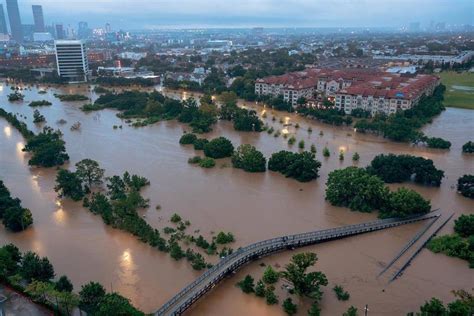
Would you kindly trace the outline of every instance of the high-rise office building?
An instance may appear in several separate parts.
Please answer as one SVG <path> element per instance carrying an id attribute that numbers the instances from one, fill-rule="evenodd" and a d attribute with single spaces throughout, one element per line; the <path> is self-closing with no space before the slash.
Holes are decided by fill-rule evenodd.
<path id="1" fill-rule="evenodd" d="M 81 21 L 78 25 L 78 29 L 77 34 L 79 39 L 84 39 L 88 37 L 90 32 L 90 30 L 87 22 Z"/>
<path id="2" fill-rule="evenodd" d="M 89 70 L 86 48 L 84 42 L 80 40 L 57 40 L 55 44 L 57 67 L 58 75 L 69 82 L 87 82 Z"/>
<path id="3" fill-rule="evenodd" d="M 45 32 L 45 26 L 44 21 L 43 10 L 41 5 L 32 5 L 33 16 L 34 20 L 34 27 L 35 25 L 34 31 L 40 33 Z"/>
<path id="4" fill-rule="evenodd" d="M 23 32 L 21 20 L 19 11 L 18 2 L 17 0 L 6 0 L 6 3 L 8 15 L 10 26 L 12 37 L 15 41 L 19 42 L 19 43 L 23 41 Z"/>
<path id="5" fill-rule="evenodd" d="M 62 24 L 56 24 L 55 27 L 55 31 L 56 39 L 61 40 L 65 38 L 65 33 Z"/>
<path id="6" fill-rule="evenodd" d="M 0 33 L 4 34 L 8 34 L 8 30 L 7 27 L 5 14 L 3 9 L 3 5 L 1 3 L 0 5 Z"/>

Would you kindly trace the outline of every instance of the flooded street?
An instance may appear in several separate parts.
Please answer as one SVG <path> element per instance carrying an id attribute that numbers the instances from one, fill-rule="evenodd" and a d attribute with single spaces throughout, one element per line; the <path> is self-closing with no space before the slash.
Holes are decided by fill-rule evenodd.
<path id="1" fill-rule="evenodd" d="M 280 118 L 294 124 L 287 129 L 298 141 L 304 139 L 307 149 L 314 143 L 317 149 L 317 159 L 321 161 L 320 178 L 310 183 L 300 183 L 272 171 L 254 175 L 231 167 L 230 159 L 218 161 L 216 168 L 207 170 L 188 164 L 187 159 L 196 154 L 192 147 L 179 146 L 178 140 L 187 126 L 172 120 L 140 128 L 130 127 L 111 110 L 83 113 L 79 108 L 84 102 L 60 102 L 53 93 L 84 93 L 95 99 L 97 95 L 81 88 L 48 89 L 47 94 L 38 94 L 38 89 L 24 90 L 25 102 L 8 103 L 9 87 L 2 85 L 0 93 L 1 107 L 10 112 L 26 115 L 28 127 L 37 133 L 42 128 L 32 123 L 34 109 L 26 105 L 31 101 L 46 99 L 53 102 L 52 106 L 38 108 L 50 127 L 62 129 L 71 166 L 85 158 L 97 160 L 109 176 L 127 171 L 148 177 L 152 184 L 142 192 L 150 201 L 150 209 L 144 212 L 147 221 L 156 228 L 168 227 L 170 215 L 177 213 L 191 222 L 189 233 L 197 229 L 208 239 L 212 232 L 229 231 L 237 238 L 233 248 L 276 236 L 368 221 L 376 218 L 378 214 L 363 214 L 331 206 L 324 200 L 327 175 L 332 170 L 352 165 L 351 157 L 355 151 L 360 154 L 359 166 L 365 166 L 379 153 L 410 154 L 432 159 L 436 167 L 446 172 L 440 188 L 406 184 L 431 200 L 433 209 L 440 208 L 443 212 L 461 214 L 474 212 L 474 202 L 457 194 L 454 186 L 461 175 L 474 172 L 474 156 L 462 155 L 461 146 L 474 138 L 474 111 L 449 108 L 423 130 L 427 135 L 446 138 L 453 143 L 450 152 L 392 142 L 371 135 L 357 134 L 350 128 L 333 127 L 286 113 L 266 111 L 268 125 L 281 130 Z M 50 259 L 58 275 L 68 274 L 78 291 L 83 284 L 93 279 L 131 299 L 135 305 L 146 312 L 152 312 L 198 275 L 185 260 L 179 262 L 139 241 L 131 235 L 105 226 L 100 217 L 95 216 L 76 202 L 58 200 L 54 190 L 56 169 L 29 168 L 27 155 L 22 152 L 24 140 L 17 130 L 0 117 L 0 176 L 13 195 L 20 198 L 24 207 L 30 208 L 34 219 L 33 227 L 24 232 L 13 234 L 0 227 L 0 245 L 12 242 L 24 251 L 33 250 Z M 316 268 L 327 274 L 329 283 L 322 301 L 323 315 L 339 315 L 352 304 L 361 310 L 368 303 L 372 315 L 401 315 L 414 310 L 427 299 L 436 296 L 447 302 L 453 299 L 451 290 L 473 288 L 474 274 L 467 262 L 423 250 L 400 279 L 387 286 L 387 280 L 374 278 L 383 267 L 423 225 L 419 223 L 303 248 L 317 253 L 319 258 Z M 189 315 L 258 315 L 284 315 L 280 305 L 268 307 L 263 300 L 242 293 L 234 284 L 248 273 L 259 276 L 263 270 L 259 263 L 286 265 L 293 252 L 284 252 L 250 264 L 203 299 L 190 311 Z M 297 145 L 289 146 L 286 139 L 263 133 L 235 132 L 230 122 L 218 122 L 206 138 L 224 135 L 236 146 L 246 143 L 254 145 L 268 158 L 274 152 L 284 149 L 298 150 Z M 343 285 L 352 296 L 348 302 L 338 302 L 331 289 L 335 283 Z M 80 131 L 70 131 L 70 126 L 78 120 L 82 125 Z M 321 155 L 325 145 L 331 150 L 331 157 L 327 159 Z M 345 161 L 338 161 L 339 150 L 345 151 Z M 451 221 L 441 232 L 450 233 L 453 225 Z M 63 118 L 68 122 L 61 126 L 55 122 Z M 247 103 L 261 113 L 264 108 Z M 298 315 L 306 315 L 306 308 L 301 308 Z M 123 129 L 113 129 L 113 125 L 122 125 Z M 313 133 L 306 131 L 311 125 Z M 183 93 L 173 93 L 179 98 Z M 293 126 L 298 121 L 300 129 Z M 154 210 L 159 203 L 161 210 Z"/>

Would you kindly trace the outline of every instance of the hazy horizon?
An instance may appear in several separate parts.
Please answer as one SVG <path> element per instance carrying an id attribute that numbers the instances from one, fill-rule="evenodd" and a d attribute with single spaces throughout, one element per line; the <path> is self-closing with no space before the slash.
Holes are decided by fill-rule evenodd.
<path id="1" fill-rule="evenodd" d="M 400 27 L 413 22 L 420 22 L 422 28 L 428 26 L 430 21 L 447 23 L 453 25 L 474 24 L 474 1 L 464 0 L 390 0 L 386 1 L 368 0 L 335 0 L 329 1 L 307 0 L 289 0 L 285 1 L 271 0 L 231 0 L 225 1 L 211 0 L 205 1 L 185 0 L 179 1 L 161 0 L 153 1 L 137 0 L 133 1 L 127 0 L 70 0 L 66 2 L 59 2 L 55 0 L 20 0 L 19 4 L 23 24 L 32 23 L 31 5 L 36 4 L 42 5 L 46 24 L 59 23 L 75 26 L 80 21 L 87 21 L 91 27 L 103 26 L 107 21 L 115 29 L 194 28 L 198 27 L 219 28 L 276 27 L 274 28 L 310 27 Z"/>

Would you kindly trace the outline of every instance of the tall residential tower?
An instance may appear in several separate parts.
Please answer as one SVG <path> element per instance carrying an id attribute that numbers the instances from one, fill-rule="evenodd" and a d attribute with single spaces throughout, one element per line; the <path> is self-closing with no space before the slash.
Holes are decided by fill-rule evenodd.
<path id="1" fill-rule="evenodd" d="M 86 48 L 84 42 L 80 40 L 57 40 L 55 43 L 57 67 L 58 75 L 69 82 L 86 82 L 88 78 L 89 69 Z"/>
<path id="2" fill-rule="evenodd" d="M 23 42 L 23 33 L 21 20 L 19 11 L 18 2 L 17 0 L 6 0 L 6 3 L 8 15 L 12 37 L 13 39 L 19 43 Z"/>
<path id="3" fill-rule="evenodd" d="M 34 20 L 34 32 L 41 33 L 45 32 L 45 26 L 44 21 L 43 10 L 41 5 L 32 5 L 33 16 Z"/>
<path id="4" fill-rule="evenodd" d="M 3 9 L 3 5 L 1 3 L 0 5 L 0 33 L 3 34 L 8 34 L 8 30 L 7 27 L 5 14 Z"/>

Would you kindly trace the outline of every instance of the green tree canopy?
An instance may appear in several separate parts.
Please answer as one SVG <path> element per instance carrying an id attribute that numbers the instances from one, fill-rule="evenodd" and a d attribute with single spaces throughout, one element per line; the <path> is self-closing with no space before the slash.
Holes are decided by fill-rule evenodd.
<path id="1" fill-rule="evenodd" d="M 103 178 L 105 170 L 100 168 L 98 162 L 91 159 L 84 159 L 76 163 L 76 174 L 89 188 L 93 185 L 101 185 L 103 182 Z"/>
<path id="2" fill-rule="evenodd" d="M 82 199 L 84 195 L 84 190 L 82 184 L 82 180 L 76 172 L 72 172 L 65 169 L 60 169 L 57 174 L 56 179 L 56 185 L 53 189 L 58 193 L 60 197 L 68 197 L 74 200 L 74 201 L 78 201 Z"/>
<path id="3" fill-rule="evenodd" d="M 248 144 L 245 144 L 238 147 L 232 156 L 232 163 L 235 168 L 239 168 L 244 170 L 248 172 L 264 172 L 266 169 L 266 159 L 261 152 L 256 149 L 255 147 Z"/>
<path id="4" fill-rule="evenodd" d="M 224 137 L 219 137 L 214 139 L 213 139 L 208 143 L 204 146 L 204 154 L 208 157 L 216 159 L 222 158 L 229 157 L 233 154 L 234 148 L 234 147 L 231 142 L 231 141 Z"/>
<path id="5" fill-rule="evenodd" d="M 353 210 L 365 212 L 370 212 L 377 209 L 381 209 L 385 205 L 389 190 L 384 185 L 383 181 L 378 177 L 370 175 L 363 169 L 355 167 L 346 167 L 348 168 L 331 171 L 328 176 L 326 194 L 326 199 L 332 204 L 338 206 L 345 206 Z"/>
<path id="6" fill-rule="evenodd" d="M 320 286 L 326 286 L 328 283 L 327 279 L 324 273 L 320 272 L 306 272 L 308 268 L 313 266 L 317 261 L 317 257 L 315 253 L 306 252 L 294 255 L 289 264 L 286 265 L 285 270 L 281 272 L 282 277 L 283 277 L 293 284 L 295 293 L 303 297 L 308 297 L 317 302 L 321 300 L 323 293 Z"/>

